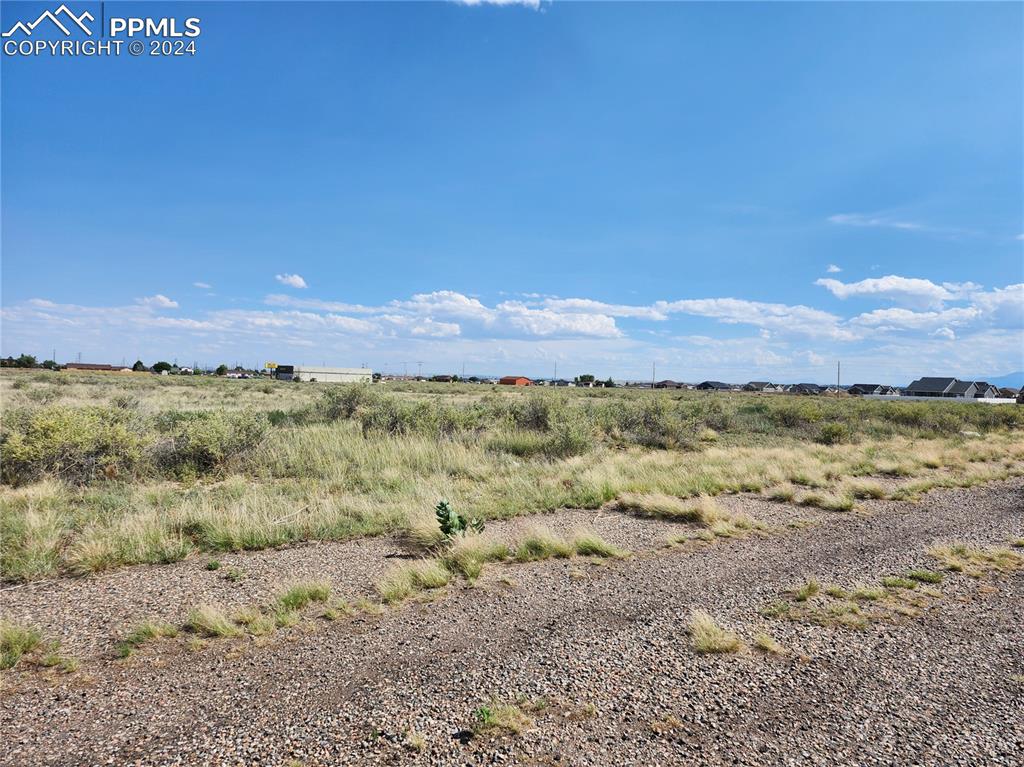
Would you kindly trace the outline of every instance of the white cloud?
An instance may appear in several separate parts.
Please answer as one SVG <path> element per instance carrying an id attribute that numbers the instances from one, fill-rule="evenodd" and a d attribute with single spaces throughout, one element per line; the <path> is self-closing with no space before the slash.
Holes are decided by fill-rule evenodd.
<path id="1" fill-rule="evenodd" d="M 856 213 L 831 215 L 828 220 L 832 224 L 862 227 L 870 227 L 889 228 L 905 230 L 928 230 L 927 226 L 919 223 L 894 219 L 890 217 Z"/>
<path id="2" fill-rule="evenodd" d="M 178 308 L 179 304 L 175 301 L 161 294 L 157 294 L 153 296 L 136 299 L 139 304 L 156 308 Z"/>
<path id="3" fill-rule="evenodd" d="M 732 298 L 716 298 L 712 299 L 689 299 L 670 302 L 658 301 L 653 306 L 663 313 L 680 313 L 713 318 L 727 324 L 747 324 L 784 334 L 832 338 L 836 340 L 854 340 L 857 336 L 849 330 L 839 327 L 840 317 L 808 306 L 758 302 Z"/>
<path id="4" fill-rule="evenodd" d="M 275 279 L 282 284 L 292 287 L 302 289 L 307 288 L 308 286 L 305 280 L 298 274 L 289 274 L 288 273 L 275 275 Z"/>
<path id="5" fill-rule="evenodd" d="M 379 311 L 379 308 L 341 302 L 336 302 L 310 298 L 299 298 L 284 294 L 269 294 L 264 299 L 264 303 L 271 306 L 282 306 L 307 309 L 349 313 L 373 313 Z"/>
<path id="6" fill-rule="evenodd" d="M 200 281 L 195 281 L 197 282 L 193 282 L 193 286 L 202 289 L 212 289 L 212 285 L 208 283 Z"/>
<path id="7" fill-rule="evenodd" d="M 454 0 L 458 5 L 475 6 L 487 5 L 506 6 L 520 5 L 536 9 L 541 6 L 541 0 Z"/>
<path id="8" fill-rule="evenodd" d="M 608 338 L 617 338 L 623 335 L 617 327 L 614 318 L 602 314 L 561 313 L 548 309 L 533 309 L 520 302 L 502 302 L 497 308 L 503 318 L 511 327 L 535 336 L 586 336 Z"/>
<path id="9" fill-rule="evenodd" d="M 979 318 L 981 311 L 973 307 L 963 307 L 937 311 L 917 312 L 901 308 L 878 309 L 854 317 L 850 323 L 883 330 L 901 329 L 927 330 L 946 326 L 961 326 L 969 324 Z"/>
<path id="10" fill-rule="evenodd" d="M 839 273 L 843 270 L 837 265 L 833 264 L 829 264 L 826 269 L 827 273 Z"/>
<path id="11" fill-rule="evenodd" d="M 615 317 L 640 318 L 661 321 L 668 320 L 667 315 L 653 307 L 647 306 L 636 306 L 616 304 L 610 304 L 590 299 L 576 298 L 548 298 L 543 303 L 544 307 L 556 311 L 564 311 L 587 314 L 602 314 Z"/>
<path id="12" fill-rule="evenodd" d="M 816 280 L 814 284 L 825 288 L 838 298 L 843 300 L 853 297 L 881 298 L 913 306 L 926 307 L 941 307 L 943 302 L 957 298 L 964 286 L 952 283 L 938 285 L 926 279 L 901 277 L 896 275 L 890 275 L 879 278 L 870 278 L 851 283 L 844 283 L 836 279 L 824 278 Z"/>
<path id="13" fill-rule="evenodd" d="M 932 336 L 952 341 L 956 339 L 956 334 L 950 327 L 942 327 L 931 333 Z"/>

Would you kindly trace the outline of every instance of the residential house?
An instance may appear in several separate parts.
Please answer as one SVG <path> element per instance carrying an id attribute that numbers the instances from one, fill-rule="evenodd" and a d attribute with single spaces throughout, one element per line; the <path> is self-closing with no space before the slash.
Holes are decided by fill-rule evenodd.
<path id="1" fill-rule="evenodd" d="M 852 395 L 894 395 L 898 393 L 897 390 L 890 386 L 878 384 L 855 384 L 848 388 L 847 392 Z"/>
<path id="2" fill-rule="evenodd" d="M 903 392 L 903 396 L 924 397 L 959 398 L 973 398 L 977 389 L 975 383 L 971 381 L 963 381 L 950 377 L 923 377 L 912 382 Z"/>
<path id="3" fill-rule="evenodd" d="M 780 392 L 784 390 L 782 386 L 776 385 L 770 382 L 758 381 L 752 381 L 742 387 L 743 391 L 756 392 Z"/>
<path id="4" fill-rule="evenodd" d="M 660 389 L 669 389 L 667 388 L 677 389 L 681 388 L 682 384 L 672 380 L 668 379 L 654 383 L 653 388 Z"/>
<path id="5" fill-rule="evenodd" d="M 732 387 L 728 384 L 717 381 L 704 381 L 697 385 L 695 388 L 699 390 L 710 391 L 726 391 L 731 390 Z"/>
<path id="6" fill-rule="evenodd" d="M 997 388 L 994 386 L 983 381 L 974 382 L 976 388 L 973 397 L 975 398 L 995 398 L 1000 396 Z"/>
<path id="7" fill-rule="evenodd" d="M 524 376 L 504 376 L 497 382 L 501 385 L 524 386 L 532 385 L 532 380 Z"/>
<path id="8" fill-rule="evenodd" d="M 821 393 L 822 387 L 812 383 L 799 383 L 787 387 L 786 391 L 789 393 L 799 395 L 817 395 Z"/>
<path id="9" fill-rule="evenodd" d="M 998 390 L 998 396 L 1002 398 L 1016 398 L 1018 395 L 1018 390 L 1011 387 L 1003 387 Z"/>

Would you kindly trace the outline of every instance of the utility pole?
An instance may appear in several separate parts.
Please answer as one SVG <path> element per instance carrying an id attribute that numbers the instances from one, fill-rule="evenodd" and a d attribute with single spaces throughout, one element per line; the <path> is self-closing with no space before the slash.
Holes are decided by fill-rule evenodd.
<path id="1" fill-rule="evenodd" d="M 652 382 L 651 386 L 652 390 L 655 388 L 656 372 L 656 362 L 652 360 Z"/>
<path id="2" fill-rule="evenodd" d="M 404 368 L 404 377 L 408 379 L 408 362 L 404 362 L 403 364 Z"/>
<path id="3" fill-rule="evenodd" d="M 554 380 L 557 380 L 558 376 L 557 375 L 557 361 L 555 361 L 554 364 Z"/>
<path id="4" fill-rule="evenodd" d="M 466 368 L 465 361 L 463 361 L 462 366 L 462 370 L 461 379 L 464 380 L 465 378 L 465 370 Z"/>
<path id="5" fill-rule="evenodd" d="M 423 362 L 422 361 L 418 361 L 417 363 L 418 369 L 417 377 L 420 378 L 422 377 L 422 366 Z"/>
<path id="6" fill-rule="evenodd" d="M 841 369 L 841 361 L 837 361 L 837 391 L 840 387 Z"/>

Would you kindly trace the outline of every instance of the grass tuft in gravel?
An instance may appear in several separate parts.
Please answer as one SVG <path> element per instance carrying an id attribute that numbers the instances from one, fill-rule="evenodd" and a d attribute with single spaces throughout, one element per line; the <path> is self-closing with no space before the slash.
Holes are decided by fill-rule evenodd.
<path id="1" fill-rule="evenodd" d="M 420 753 L 426 748 L 426 738 L 421 734 L 412 730 L 410 730 L 405 733 L 402 744 L 404 748 L 412 752 Z"/>
<path id="2" fill-rule="evenodd" d="M 441 556 L 443 563 L 450 571 L 460 573 L 471 582 L 476 580 L 480 575 L 485 564 L 498 561 L 502 561 L 510 557 L 511 553 L 507 544 L 474 533 L 454 538 L 448 551 Z"/>
<path id="3" fill-rule="evenodd" d="M 699 524 L 706 527 L 727 516 L 710 496 L 700 496 L 695 499 L 687 500 L 660 493 L 623 493 L 615 500 L 615 508 L 623 512 L 666 520 Z"/>
<path id="4" fill-rule="evenodd" d="M 710 614 L 701 610 L 693 610 L 690 615 L 688 630 L 690 634 L 691 646 L 699 653 L 733 653 L 739 651 L 743 645 L 735 634 L 721 627 Z"/>
<path id="5" fill-rule="evenodd" d="M 178 628 L 172 624 L 164 622 L 146 621 L 137 626 L 122 640 L 118 643 L 116 649 L 119 657 L 128 658 L 136 649 L 149 642 L 161 638 L 171 638 L 177 636 L 179 632 Z"/>
<path id="6" fill-rule="evenodd" d="M 980 548 L 960 543 L 954 543 L 935 546 L 929 549 L 928 553 L 939 561 L 947 569 L 954 572 L 960 572 L 971 577 L 978 578 L 989 572 L 1003 573 L 1024 568 L 1024 556 L 1009 548 L 997 547 Z"/>
<path id="7" fill-rule="evenodd" d="M 331 597 L 331 587 L 329 583 L 322 581 L 299 583 L 291 586 L 284 592 L 278 596 L 277 601 L 280 606 L 289 611 L 296 611 L 302 609 L 312 602 L 325 602 Z"/>
<path id="8" fill-rule="evenodd" d="M 776 655 L 783 655 L 787 651 L 773 637 L 763 632 L 757 632 L 754 637 L 754 646 L 758 649 L 766 653 Z"/>
<path id="9" fill-rule="evenodd" d="M 820 590 L 820 584 L 816 579 L 812 578 L 800 586 L 792 590 L 793 598 L 799 602 L 805 602 L 818 594 Z"/>
<path id="10" fill-rule="evenodd" d="M 594 532 L 583 532 L 576 534 L 573 540 L 573 546 L 577 555 L 621 559 L 630 557 L 630 552 L 614 546 L 606 541 Z"/>
<path id="11" fill-rule="evenodd" d="M 570 558 L 574 552 L 574 547 L 563 539 L 545 528 L 537 527 L 517 544 L 515 552 L 515 559 L 520 562 L 528 562 L 554 558 Z"/>
<path id="12" fill-rule="evenodd" d="M 533 719 L 518 706 L 493 702 L 489 704 L 479 707 L 474 713 L 475 720 L 474 731 L 481 734 L 486 733 L 497 733 L 501 732 L 518 735 L 533 724 Z"/>
<path id="13" fill-rule="evenodd" d="M 186 623 L 188 629 L 201 636 L 224 638 L 240 636 L 243 632 L 241 627 L 237 624 L 218 607 L 210 604 L 204 604 L 196 607 L 189 613 Z"/>
<path id="14" fill-rule="evenodd" d="M 383 602 L 390 604 L 395 604 L 423 591 L 442 588 L 451 581 L 451 573 L 440 561 L 424 559 L 395 569 L 374 585 Z"/>
<path id="15" fill-rule="evenodd" d="M 15 667 L 23 656 L 37 649 L 43 640 L 41 634 L 37 629 L 20 625 L 9 621 L 0 621 L 0 669 L 11 669 Z"/>
<path id="16" fill-rule="evenodd" d="M 863 586 L 858 586 L 853 589 L 850 595 L 852 599 L 860 601 L 876 601 L 886 597 L 886 592 L 883 588 Z"/>

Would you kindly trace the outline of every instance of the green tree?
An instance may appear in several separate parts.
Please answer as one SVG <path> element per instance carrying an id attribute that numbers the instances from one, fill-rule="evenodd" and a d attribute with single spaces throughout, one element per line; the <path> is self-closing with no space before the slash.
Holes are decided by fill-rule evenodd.
<path id="1" fill-rule="evenodd" d="M 146 366 L 141 360 L 137 360 L 133 365 L 132 370 L 136 372 L 141 372 L 146 370 Z"/>
<path id="2" fill-rule="evenodd" d="M 224 376 L 228 371 L 228 367 L 224 364 L 220 364 L 215 371 L 216 376 Z"/>
<path id="3" fill-rule="evenodd" d="M 614 388 L 615 384 L 611 377 L 609 377 L 605 383 L 606 384 L 604 384 L 606 388 Z"/>
<path id="4" fill-rule="evenodd" d="M 593 383 L 595 380 L 595 376 L 592 374 L 584 374 L 577 377 L 576 380 L 577 383 Z"/>
<path id="5" fill-rule="evenodd" d="M 154 364 L 152 369 L 156 373 L 161 373 L 165 371 L 169 371 L 172 369 L 172 365 L 165 361 L 159 361 Z"/>
<path id="6" fill-rule="evenodd" d="M 37 360 L 33 355 L 21 354 L 15 361 L 15 367 L 24 368 L 33 368 L 37 366 Z"/>
<path id="7" fill-rule="evenodd" d="M 55 370 L 59 369 L 60 365 L 53 360 L 46 360 L 41 363 L 41 367 L 51 370 Z"/>

